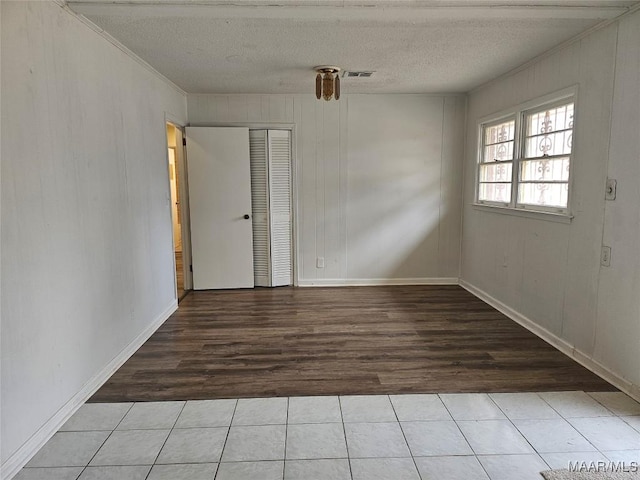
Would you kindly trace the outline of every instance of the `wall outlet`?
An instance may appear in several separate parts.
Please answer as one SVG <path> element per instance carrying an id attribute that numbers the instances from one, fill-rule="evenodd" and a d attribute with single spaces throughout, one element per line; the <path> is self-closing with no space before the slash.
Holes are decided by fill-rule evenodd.
<path id="1" fill-rule="evenodd" d="M 617 182 L 615 179 L 610 179 L 608 178 L 606 183 L 605 198 L 607 200 L 616 200 Z"/>
<path id="2" fill-rule="evenodd" d="M 316 267 L 320 269 L 325 267 L 325 261 L 324 257 L 317 257 L 316 266 Z"/>
<path id="3" fill-rule="evenodd" d="M 601 265 L 607 267 L 609 267 L 611 263 L 611 247 L 607 246 L 602 246 L 601 255 Z"/>

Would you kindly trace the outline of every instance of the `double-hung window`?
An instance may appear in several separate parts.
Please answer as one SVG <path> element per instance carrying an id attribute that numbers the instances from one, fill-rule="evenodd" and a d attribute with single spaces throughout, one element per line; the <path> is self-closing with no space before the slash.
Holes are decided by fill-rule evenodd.
<path id="1" fill-rule="evenodd" d="M 513 162 L 514 158 L 516 122 L 515 117 L 511 117 L 483 125 L 482 132 L 483 141 L 481 158 L 479 170 L 478 200 L 507 206 L 511 203 L 512 195 Z"/>
<path id="2" fill-rule="evenodd" d="M 548 103 L 523 107 L 510 114 L 480 124 L 481 137 L 477 181 L 477 203 L 526 210 L 565 214 L 569 213 L 569 194 L 574 114 L 574 95 Z"/>

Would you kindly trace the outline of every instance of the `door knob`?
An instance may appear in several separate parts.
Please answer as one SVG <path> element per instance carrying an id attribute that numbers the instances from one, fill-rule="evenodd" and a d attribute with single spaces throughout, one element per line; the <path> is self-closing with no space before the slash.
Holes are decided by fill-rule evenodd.
<path id="1" fill-rule="evenodd" d="M 250 215 L 249 214 L 245 214 L 244 217 L 244 219 L 250 219 Z"/>

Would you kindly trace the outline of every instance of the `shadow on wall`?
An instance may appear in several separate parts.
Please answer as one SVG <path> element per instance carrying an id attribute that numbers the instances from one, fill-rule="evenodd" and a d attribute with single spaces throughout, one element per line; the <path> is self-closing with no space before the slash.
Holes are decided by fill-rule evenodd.
<path id="1" fill-rule="evenodd" d="M 358 195 L 350 194 L 347 207 L 348 231 L 347 245 L 348 257 L 348 278 L 421 278 L 438 276 L 438 254 L 440 213 L 440 177 L 439 166 L 431 168 L 423 166 L 422 171 L 398 173 L 381 180 L 378 175 L 363 175 L 352 181 Z"/>
<path id="2" fill-rule="evenodd" d="M 396 158 L 368 170 L 359 169 L 357 176 L 351 175 L 349 179 L 349 194 L 347 208 L 347 228 L 348 278 L 417 278 L 438 276 L 438 245 L 440 213 L 440 158 L 435 162 L 429 162 L 424 155 L 412 154 Z"/>

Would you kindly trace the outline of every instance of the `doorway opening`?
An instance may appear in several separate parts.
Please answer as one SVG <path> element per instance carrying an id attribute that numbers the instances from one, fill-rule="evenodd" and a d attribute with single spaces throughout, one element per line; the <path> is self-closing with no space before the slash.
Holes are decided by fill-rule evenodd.
<path id="1" fill-rule="evenodd" d="M 175 265 L 175 278 L 177 297 L 179 301 L 186 295 L 191 288 L 190 269 L 190 258 L 188 246 L 188 225 L 184 225 L 188 219 L 185 210 L 186 205 L 182 204 L 186 191 L 184 172 L 183 134 L 180 128 L 171 123 L 166 123 L 168 155 L 168 167 L 170 188 L 172 225 Z"/>

